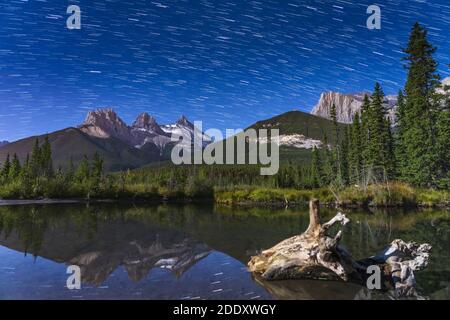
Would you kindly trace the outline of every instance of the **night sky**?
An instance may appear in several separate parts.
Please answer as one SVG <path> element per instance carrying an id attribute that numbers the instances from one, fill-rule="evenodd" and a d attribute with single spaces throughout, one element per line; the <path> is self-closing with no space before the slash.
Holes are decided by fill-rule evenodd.
<path id="1" fill-rule="evenodd" d="M 0 140 L 14 140 L 35 134 L 41 134 L 81 123 L 89 109 L 112 106 L 126 122 L 131 123 L 139 112 L 146 111 L 155 116 L 160 124 L 173 122 L 184 113 L 191 121 L 204 120 L 204 128 L 217 127 L 221 129 L 246 127 L 254 122 L 294 109 L 310 111 L 323 91 L 358 92 L 372 89 L 375 81 L 380 81 L 386 93 L 395 93 L 404 85 L 405 73 L 401 60 L 410 30 L 416 20 L 428 28 L 430 41 L 439 48 L 436 55 L 441 76 L 450 76 L 450 0 L 354 1 L 265 1 L 224 0 L 218 1 L 192 0 L 2 0 L 0 4 Z M 366 8 L 377 3 L 382 9 L 382 30 L 366 29 Z M 67 30 L 66 25 L 66 9 L 71 3 L 81 6 L 81 30 Z"/>

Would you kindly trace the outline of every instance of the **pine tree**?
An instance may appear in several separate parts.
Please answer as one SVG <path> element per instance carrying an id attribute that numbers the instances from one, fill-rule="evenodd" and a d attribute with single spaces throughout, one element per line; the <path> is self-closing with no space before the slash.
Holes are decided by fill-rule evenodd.
<path id="1" fill-rule="evenodd" d="M 356 113 L 354 117 L 353 122 L 350 128 L 349 154 L 349 179 L 351 183 L 359 183 L 361 178 L 362 168 L 363 163 L 362 162 L 363 151 L 362 150 L 361 139 L 362 135 L 361 130 L 361 126 L 359 113 Z"/>
<path id="2" fill-rule="evenodd" d="M 396 167 L 396 161 L 394 149 L 394 140 L 391 128 L 391 122 L 389 118 L 385 118 L 383 143 L 384 143 L 383 151 L 384 157 L 384 164 L 386 172 L 387 178 L 390 180 L 395 177 Z"/>
<path id="3" fill-rule="evenodd" d="M 396 165 L 396 170 L 395 174 L 397 177 L 401 177 L 404 175 L 402 170 L 405 166 L 405 162 L 407 161 L 404 146 L 404 133 L 406 129 L 407 124 L 405 122 L 405 106 L 404 95 L 401 89 L 398 94 L 398 98 L 396 114 L 397 121 L 396 122 L 396 133 L 394 137 L 394 149 Z"/>
<path id="4" fill-rule="evenodd" d="M 316 188 L 321 186 L 322 174 L 320 155 L 315 145 L 312 151 L 311 174 L 311 182 L 312 186 L 310 187 Z"/>
<path id="5" fill-rule="evenodd" d="M 367 122 L 365 130 L 368 130 L 366 143 L 367 143 L 365 155 L 366 168 L 375 176 L 376 180 L 393 177 L 393 166 L 395 162 L 394 158 L 392 136 L 389 122 L 386 118 L 386 111 L 384 105 L 384 93 L 379 83 L 376 83 L 371 99 L 369 108 L 365 112 L 365 119 Z"/>
<path id="6" fill-rule="evenodd" d="M 367 170 L 370 157 L 369 154 L 369 148 L 368 148 L 370 136 L 369 131 L 369 121 L 370 103 L 369 96 L 366 94 L 364 97 L 363 104 L 361 108 L 361 121 L 360 130 L 361 134 L 360 138 L 362 155 L 362 168 L 361 177 L 365 178 L 367 174 Z"/>
<path id="7" fill-rule="evenodd" d="M 324 135 L 323 142 L 323 148 L 321 149 L 321 153 L 322 165 L 323 167 L 321 171 L 321 181 L 322 179 L 321 185 L 328 185 L 334 181 L 336 177 L 334 167 L 334 159 L 332 151 L 331 152 L 327 137 L 328 136 Z"/>
<path id="8" fill-rule="evenodd" d="M 17 156 L 17 154 L 13 154 L 13 159 L 11 164 L 11 168 L 9 173 L 9 177 L 13 180 L 17 179 L 19 176 L 21 172 L 21 167 L 20 162 Z"/>
<path id="9" fill-rule="evenodd" d="M 96 179 L 100 179 L 102 177 L 103 173 L 103 169 L 104 161 L 100 155 L 96 152 L 94 155 L 92 165 L 92 177 Z"/>
<path id="10" fill-rule="evenodd" d="M 339 172 L 340 176 L 339 181 L 341 186 L 345 186 L 349 184 L 349 148 L 351 131 L 351 127 L 349 126 L 348 125 L 345 131 L 343 140 L 341 142 L 339 161 Z"/>
<path id="11" fill-rule="evenodd" d="M 417 22 L 412 29 L 407 47 L 404 51 L 406 55 L 405 59 L 407 63 L 406 67 L 408 74 L 404 92 L 405 92 L 404 110 L 403 110 L 399 120 L 402 125 L 402 135 L 400 148 L 404 151 L 406 161 L 401 163 L 402 167 L 400 171 L 402 179 L 413 184 L 423 186 L 430 186 L 434 184 L 437 166 L 436 133 L 435 119 L 436 115 L 435 111 L 435 107 L 432 102 L 435 91 L 439 78 L 436 72 L 437 64 L 433 57 L 436 48 L 431 45 L 427 39 L 427 31 Z"/>
<path id="12" fill-rule="evenodd" d="M 333 123 L 333 127 L 335 132 L 336 142 L 340 141 L 339 140 L 339 131 L 337 119 L 337 113 L 335 104 L 333 103 L 330 110 L 330 118 Z"/>
<path id="13" fill-rule="evenodd" d="M 75 176 L 75 168 L 73 160 L 73 158 L 71 155 L 69 162 L 68 171 L 67 169 L 66 176 L 66 180 L 70 182 L 73 181 L 73 180 Z"/>
<path id="14" fill-rule="evenodd" d="M 49 141 L 48 136 L 46 136 L 40 152 L 41 152 L 40 157 L 40 170 L 43 176 L 50 177 L 53 175 L 53 170 L 52 155 L 51 146 Z"/>
<path id="15" fill-rule="evenodd" d="M 10 173 L 11 167 L 10 156 L 8 153 L 7 156 L 2 168 L 1 173 L 1 177 L 3 181 L 8 181 Z"/>
<path id="16" fill-rule="evenodd" d="M 343 172 L 343 168 L 346 164 L 343 163 L 347 160 L 342 159 L 342 155 L 343 151 L 342 149 L 343 145 L 341 140 L 339 126 L 337 119 L 337 115 L 336 108 L 335 104 L 333 103 L 330 110 L 330 117 L 332 121 L 335 139 L 335 146 L 331 155 L 332 156 L 331 163 L 331 169 L 335 174 L 331 179 L 330 177 L 330 182 L 335 182 L 341 186 L 346 184 L 346 176 L 345 178 L 346 173 Z"/>
<path id="17" fill-rule="evenodd" d="M 36 137 L 35 142 L 33 148 L 32 147 L 31 157 L 29 161 L 30 171 L 31 175 L 34 177 L 40 176 L 41 172 L 41 166 L 42 162 L 41 149 L 39 143 L 39 139 L 37 138 Z"/>
<path id="18" fill-rule="evenodd" d="M 89 162 L 87 156 L 85 155 L 83 159 L 80 163 L 78 167 L 76 172 L 75 177 L 78 182 L 82 182 L 90 178 L 90 173 Z"/>

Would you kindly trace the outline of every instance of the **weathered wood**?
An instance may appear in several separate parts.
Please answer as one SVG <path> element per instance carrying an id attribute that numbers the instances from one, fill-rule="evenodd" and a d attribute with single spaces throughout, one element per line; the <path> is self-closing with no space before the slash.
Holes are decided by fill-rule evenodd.
<path id="1" fill-rule="evenodd" d="M 340 212 L 328 222 L 321 224 L 318 200 L 311 200 L 310 205 L 310 221 L 307 230 L 302 234 L 287 239 L 251 258 L 248 264 L 250 271 L 261 275 L 264 280 L 301 279 L 321 279 L 351 281 L 364 284 L 370 274 L 367 274 L 367 268 L 371 265 L 378 265 L 383 272 L 383 281 L 387 278 L 395 289 L 398 295 L 407 296 L 415 294 L 415 280 L 413 272 L 425 268 L 428 264 L 431 246 L 427 244 L 406 243 L 402 240 L 395 240 L 384 250 L 375 256 L 359 261 L 355 261 L 349 252 L 339 244 L 342 236 L 342 229 L 333 237 L 326 234 L 333 225 L 339 224 L 343 227 L 349 222 L 348 218 Z"/>

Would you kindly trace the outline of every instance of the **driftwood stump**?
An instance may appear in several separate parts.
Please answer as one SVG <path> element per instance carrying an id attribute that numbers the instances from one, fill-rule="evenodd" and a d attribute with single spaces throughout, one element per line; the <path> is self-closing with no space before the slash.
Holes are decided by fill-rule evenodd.
<path id="1" fill-rule="evenodd" d="M 303 234 L 292 237 L 283 241 L 271 248 L 263 251 L 258 256 L 253 256 L 248 264 L 250 271 L 259 274 L 266 280 L 303 279 L 341 280 L 356 282 L 365 285 L 368 278 L 373 273 L 368 270 L 369 266 L 378 266 L 381 271 L 383 287 L 392 287 L 398 296 L 409 296 L 416 295 L 414 272 L 425 268 L 428 264 L 431 247 L 429 244 L 417 244 L 413 242 L 408 243 L 401 240 L 395 240 L 386 248 L 376 255 L 362 260 L 356 261 L 348 251 L 339 243 L 342 236 L 342 229 L 334 236 L 328 235 L 329 229 L 336 224 L 346 225 L 350 220 L 340 212 L 328 222 L 322 224 L 320 220 L 318 200 L 311 200 L 310 205 L 310 220 L 308 228 Z"/>

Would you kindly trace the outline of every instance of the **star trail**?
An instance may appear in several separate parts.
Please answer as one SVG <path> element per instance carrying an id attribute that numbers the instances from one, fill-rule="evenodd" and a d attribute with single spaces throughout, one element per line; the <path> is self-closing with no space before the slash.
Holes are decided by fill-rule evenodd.
<path id="1" fill-rule="evenodd" d="M 450 76 L 450 4 L 449 0 L 429 1 L 323 1 L 161 0 L 157 1 L 145 0 L 3 0 L 0 5 L 0 140 L 14 140 L 80 124 L 88 110 L 112 106 L 127 123 L 131 123 L 138 113 L 145 111 L 156 117 L 160 124 L 172 122 L 184 114 L 192 121 L 203 120 L 204 127 L 231 128 L 246 127 L 254 122 L 294 109 L 309 112 L 323 91 L 358 92 L 372 90 L 375 81 L 380 81 L 386 94 L 394 94 L 404 85 L 405 73 L 401 60 L 411 27 L 416 20 L 428 28 L 430 41 L 439 48 L 436 54 L 441 77 Z M 368 30 L 366 8 L 373 3 L 381 7 L 381 30 Z M 68 5 L 78 5 L 81 9 L 81 30 L 69 30 L 66 26 Z"/>

